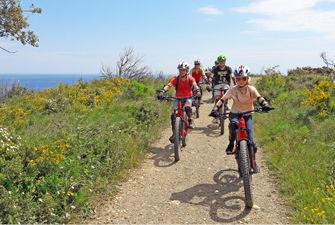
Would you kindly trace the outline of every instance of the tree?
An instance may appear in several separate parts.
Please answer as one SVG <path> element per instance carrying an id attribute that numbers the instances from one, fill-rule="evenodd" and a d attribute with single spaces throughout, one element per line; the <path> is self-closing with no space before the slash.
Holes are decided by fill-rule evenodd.
<path id="1" fill-rule="evenodd" d="M 326 52 L 322 52 L 320 55 L 320 56 L 326 65 L 328 69 L 329 67 L 330 71 L 330 77 L 334 82 L 335 80 L 335 62 L 331 59 L 329 59 Z"/>
<path id="2" fill-rule="evenodd" d="M 326 52 L 322 52 L 320 55 L 320 56 L 328 68 L 329 67 L 335 68 L 335 62 L 333 60 L 329 59 Z"/>
<path id="3" fill-rule="evenodd" d="M 102 66 L 101 73 L 102 73 L 102 77 L 108 79 L 115 77 L 120 77 L 130 79 L 141 80 L 151 74 L 150 69 L 146 66 L 141 66 L 142 60 L 143 57 L 135 56 L 133 48 L 126 48 L 122 54 L 120 56 L 119 60 L 116 64 L 116 69 L 114 73 L 113 70 L 110 66 Z"/>
<path id="4" fill-rule="evenodd" d="M 23 10 L 20 4 L 20 0 L 0 0 L 0 38 L 8 38 L 13 41 L 15 40 L 21 42 L 23 45 L 28 44 L 35 47 L 38 47 L 38 38 L 33 31 L 29 30 L 29 24 L 26 17 L 24 16 L 24 12 L 29 13 L 41 13 L 41 8 L 37 8 L 32 4 L 28 10 Z M 13 53 L 10 51 L 0 46 L 2 50 Z"/>

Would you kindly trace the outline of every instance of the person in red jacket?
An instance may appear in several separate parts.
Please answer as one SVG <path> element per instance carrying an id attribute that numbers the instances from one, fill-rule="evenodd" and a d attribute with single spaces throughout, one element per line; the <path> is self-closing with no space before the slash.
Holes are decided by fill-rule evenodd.
<path id="1" fill-rule="evenodd" d="M 192 89 L 196 91 L 197 95 L 200 96 L 201 94 L 198 86 L 195 80 L 192 76 L 188 76 L 189 69 L 189 65 L 187 62 L 183 61 L 179 63 L 177 68 L 179 71 L 179 75 L 173 77 L 168 84 L 164 86 L 162 90 L 160 91 L 159 96 L 163 96 L 165 92 L 167 92 L 172 86 L 176 88 L 176 94 L 175 96 L 176 98 L 173 105 L 174 109 L 178 109 L 178 99 L 181 99 L 184 108 L 189 119 L 190 127 L 191 129 L 195 128 L 195 126 L 194 122 L 191 118 L 192 114 L 192 96 L 193 94 Z M 172 131 L 174 131 L 175 121 L 175 117 L 173 113 L 172 113 L 171 117 Z M 172 135 L 169 139 L 172 144 L 174 141 L 174 134 L 172 134 Z"/>

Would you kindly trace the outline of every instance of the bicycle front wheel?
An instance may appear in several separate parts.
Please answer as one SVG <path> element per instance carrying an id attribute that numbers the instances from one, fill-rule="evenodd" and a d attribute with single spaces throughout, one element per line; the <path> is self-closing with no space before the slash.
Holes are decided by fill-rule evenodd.
<path id="1" fill-rule="evenodd" d="M 248 208 L 252 208 L 253 206 L 252 184 L 252 181 L 250 171 L 250 164 L 248 152 L 248 148 L 247 141 L 245 140 L 241 140 L 239 144 L 239 150 L 238 154 L 239 162 L 239 168 L 242 176 L 244 188 L 245 195 L 245 199 L 246 207 Z"/>
<path id="2" fill-rule="evenodd" d="M 182 122 L 180 117 L 176 117 L 174 131 L 174 153 L 175 161 L 179 161 L 180 159 L 181 149 L 181 145 L 182 127 Z"/>

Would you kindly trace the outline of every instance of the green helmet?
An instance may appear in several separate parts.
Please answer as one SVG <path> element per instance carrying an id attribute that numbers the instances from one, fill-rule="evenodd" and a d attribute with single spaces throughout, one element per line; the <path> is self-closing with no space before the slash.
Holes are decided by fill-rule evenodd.
<path id="1" fill-rule="evenodd" d="M 215 65 L 218 65 L 219 64 L 218 60 L 215 60 Z"/>
<path id="2" fill-rule="evenodd" d="M 219 57 L 218 55 L 217 61 L 219 62 L 223 61 L 226 61 L 226 56 L 224 55 L 220 55 Z"/>

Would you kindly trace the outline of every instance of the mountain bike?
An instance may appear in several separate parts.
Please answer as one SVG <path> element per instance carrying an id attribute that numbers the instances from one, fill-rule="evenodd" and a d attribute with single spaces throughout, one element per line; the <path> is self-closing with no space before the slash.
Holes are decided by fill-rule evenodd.
<path id="1" fill-rule="evenodd" d="M 245 116 L 253 112 L 267 112 L 260 108 L 256 108 L 253 110 L 241 113 L 237 113 L 239 118 L 238 126 L 238 130 L 236 136 L 236 141 L 234 149 L 235 157 L 238 165 L 238 169 L 241 179 L 242 177 L 244 187 L 246 208 L 252 208 L 253 204 L 252 185 L 252 175 L 256 164 L 254 146 L 249 139 L 246 125 L 244 117 Z M 275 108 L 270 108 L 271 111 Z"/>
<path id="2" fill-rule="evenodd" d="M 215 104 L 216 104 L 218 100 L 222 98 L 229 88 L 229 85 L 225 83 L 221 83 L 223 84 L 218 84 L 214 86 L 213 91 L 214 100 Z M 225 125 L 224 127 L 224 122 L 227 117 L 226 113 L 227 109 L 227 103 L 223 103 L 219 109 L 219 116 L 216 118 L 214 119 L 219 119 L 220 125 L 220 134 L 223 135 L 224 133 Z"/>
<path id="3" fill-rule="evenodd" d="M 174 109 L 173 114 L 173 115 L 175 119 L 175 124 L 173 133 L 174 135 L 174 155 L 175 161 L 179 161 L 181 156 L 181 147 L 186 147 L 187 143 L 187 136 L 190 131 L 189 119 L 183 106 L 182 103 L 181 99 L 173 97 L 168 96 L 164 96 L 157 99 L 162 100 L 172 101 L 176 99 L 178 100 L 178 105 L 177 109 Z"/>

